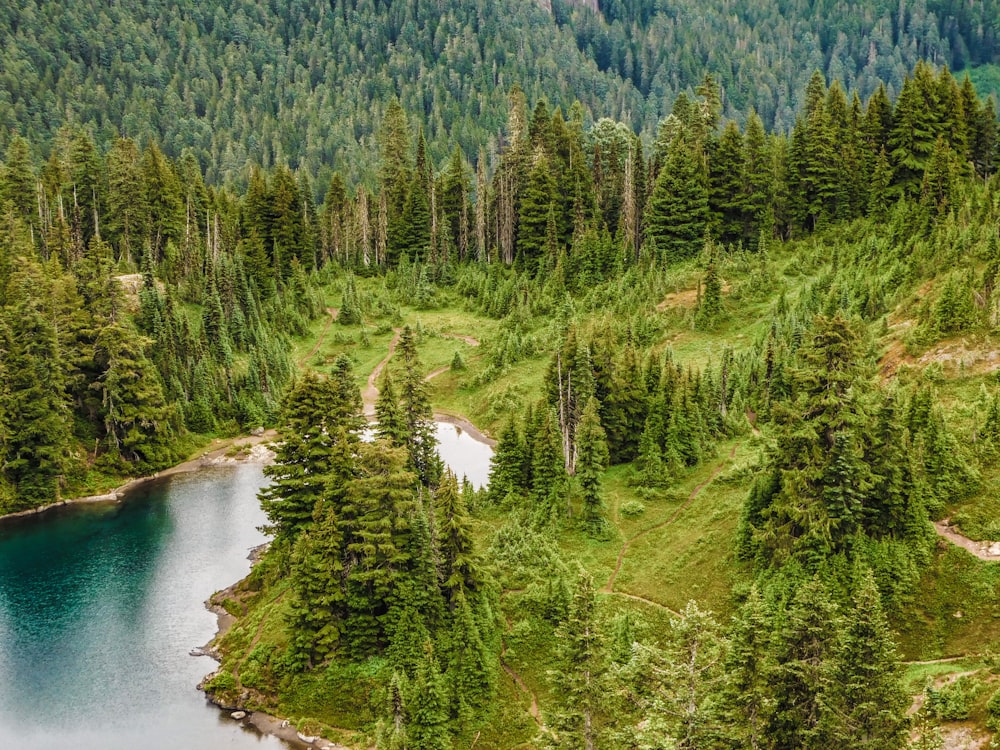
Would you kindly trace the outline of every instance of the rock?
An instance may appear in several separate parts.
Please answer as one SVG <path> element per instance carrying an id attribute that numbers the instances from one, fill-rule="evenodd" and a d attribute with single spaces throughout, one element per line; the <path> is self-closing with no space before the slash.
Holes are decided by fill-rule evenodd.
<path id="1" fill-rule="evenodd" d="M 250 433 L 253 436 L 258 437 L 263 436 L 265 431 L 263 427 L 257 427 L 252 429 Z"/>
<path id="2" fill-rule="evenodd" d="M 1000 557 L 1000 542 L 994 542 L 989 546 L 988 553 L 991 556 L 995 556 Z"/>
<path id="3" fill-rule="evenodd" d="M 200 647 L 196 647 L 189 651 L 189 655 L 194 657 L 205 656 L 209 655 L 204 651 L 204 649 Z"/>
<path id="4" fill-rule="evenodd" d="M 297 736 L 299 740 L 305 743 L 309 744 L 313 744 L 319 738 L 316 736 L 311 736 L 305 735 L 301 732 L 297 732 Z"/>
<path id="5" fill-rule="evenodd" d="M 243 720 L 247 715 L 243 710 L 238 710 L 231 713 L 231 718 L 235 720 Z"/>

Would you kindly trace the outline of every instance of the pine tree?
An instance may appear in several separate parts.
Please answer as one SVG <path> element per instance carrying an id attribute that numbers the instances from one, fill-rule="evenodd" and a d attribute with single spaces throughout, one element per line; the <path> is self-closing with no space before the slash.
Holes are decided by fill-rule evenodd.
<path id="1" fill-rule="evenodd" d="M 866 570 L 857 582 L 851 609 L 839 633 L 831 664 L 831 673 L 823 697 L 825 708 L 826 734 L 838 747 L 894 750 L 906 744 L 909 723 L 906 714 L 911 701 L 902 681 L 901 666 L 889 625 L 882 611 L 880 595 L 871 570 Z"/>
<path id="2" fill-rule="evenodd" d="M 665 262 L 676 262 L 695 256 L 700 249 L 709 220 L 709 204 L 707 178 L 699 156 L 685 143 L 675 143 L 669 150 L 667 160 L 656 179 L 645 213 L 645 236 L 654 241 Z"/>
<path id="3" fill-rule="evenodd" d="M 606 656 L 602 647 L 602 639 L 597 627 L 595 591 L 591 577 L 582 569 L 577 577 L 567 615 L 556 631 L 558 668 L 549 673 L 554 695 L 557 699 L 557 707 L 548 721 L 554 732 L 544 738 L 547 746 L 555 748 L 578 748 L 594 750 L 598 735 L 597 717 L 602 699 L 600 680 L 606 668 Z"/>
<path id="4" fill-rule="evenodd" d="M 591 396 L 585 408 L 576 433 L 577 451 L 577 470 L 576 475 L 582 491 L 582 504 L 581 523 L 593 533 L 600 533 L 604 525 L 603 505 L 600 489 L 600 476 L 607 467 L 609 456 L 605 434 L 600 422 L 599 405 L 596 397 Z"/>

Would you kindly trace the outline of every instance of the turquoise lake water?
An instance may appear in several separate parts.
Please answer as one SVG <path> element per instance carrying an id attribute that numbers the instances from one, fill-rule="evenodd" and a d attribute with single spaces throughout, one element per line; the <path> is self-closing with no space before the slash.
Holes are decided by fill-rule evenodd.
<path id="1" fill-rule="evenodd" d="M 272 738 L 259 738 L 207 703 L 195 686 L 216 665 L 210 658 L 189 656 L 190 649 L 207 643 L 215 633 L 217 618 L 203 607 L 207 597 L 242 577 L 249 571 L 248 551 L 265 540 L 256 527 L 265 521 L 255 496 L 265 480 L 260 465 L 205 469 L 147 485 L 119 505 L 74 506 L 0 530 L 0 748 L 99 750 L 143 749 L 283 748 L 284 744 Z"/>
<path id="2" fill-rule="evenodd" d="M 0 528 L 0 750 L 214 750 L 218 748 L 285 748 L 284 743 L 246 729 L 207 702 L 194 686 L 217 665 L 210 658 L 189 656 L 190 649 L 206 644 L 216 633 L 216 617 L 203 606 L 210 595 L 245 576 L 249 569 L 248 553 L 266 539 L 256 528 L 266 521 L 255 496 L 266 480 L 259 465 L 240 465 L 205 469 L 146 484 L 120 504 L 76 505 Z M 437 427 L 442 457 L 452 469 L 478 486 L 486 482 L 491 449 L 450 424 Z"/>

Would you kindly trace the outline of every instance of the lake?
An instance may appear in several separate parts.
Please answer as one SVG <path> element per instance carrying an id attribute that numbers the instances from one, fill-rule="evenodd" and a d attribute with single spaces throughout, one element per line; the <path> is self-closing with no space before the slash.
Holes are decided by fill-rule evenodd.
<path id="1" fill-rule="evenodd" d="M 190 649 L 206 644 L 216 633 L 216 617 L 203 606 L 210 595 L 245 576 L 249 569 L 248 553 L 266 539 L 256 528 L 266 521 L 255 495 L 266 482 L 261 465 L 243 464 L 200 469 L 142 485 L 119 504 L 85 504 L 68 506 L 0 528 L 0 747 L 63 750 L 214 750 L 218 748 L 284 748 L 282 741 L 257 735 L 206 702 L 195 686 L 216 664 L 208 658 L 189 656 Z M 477 487 L 486 483 L 492 450 L 452 424 L 438 423 L 441 457 L 460 477 L 466 475 Z"/>

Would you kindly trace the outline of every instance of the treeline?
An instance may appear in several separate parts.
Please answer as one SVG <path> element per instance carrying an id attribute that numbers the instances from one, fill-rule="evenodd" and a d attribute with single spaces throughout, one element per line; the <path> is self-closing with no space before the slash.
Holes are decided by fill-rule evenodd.
<path id="1" fill-rule="evenodd" d="M 759 117 L 751 114 L 743 131 L 731 120 L 722 125 L 718 86 L 706 77 L 694 99 L 680 94 L 670 115 L 661 121 L 648 159 L 641 140 L 625 125 L 603 118 L 587 131 L 581 107 L 552 111 L 544 98 L 537 101 L 530 115 L 524 93 L 513 89 L 502 150 L 492 162 L 480 148 L 474 173 L 458 147 L 441 173 L 433 173 L 422 131 L 413 132 L 399 103 L 390 103 L 380 134 L 381 163 L 375 192 L 359 185 L 352 200 L 340 175 L 333 175 L 321 213 L 320 234 L 324 256 L 349 266 L 397 265 L 401 257 L 437 265 L 474 258 L 555 275 L 579 286 L 608 278 L 645 259 L 676 261 L 697 256 L 708 238 L 754 250 L 764 238 L 800 236 L 836 222 L 868 216 L 884 218 L 901 198 L 920 200 L 928 217 L 948 211 L 967 176 L 990 177 L 997 165 L 997 117 L 992 101 L 983 104 L 967 77 L 960 85 L 949 71 L 919 63 L 893 104 L 882 86 L 864 105 L 856 95 L 849 99 L 837 81 L 828 87 L 818 72 L 808 83 L 804 106 L 789 136 L 766 132 Z"/>
<path id="2" fill-rule="evenodd" d="M 47 162 L 36 170 L 27 141 L 17 137 L 9 146 L 0 179 L 0 333 L 0 511 L 12 511 L 40 505 L 87 486 L 94 474 L 114 477 L 156 470 L 175 461 L 185 434 L 255 428 L 272 421 L 293 370 L 288 335 L 303 332 L 309 319 L 323 307 L 313 291 L 311 255 L 300 260 L 287 236 L 307 236 L 306 217 L 295 184 L 292 206 L 280 202 L 284 171 L 271 176 L 266 215 L 244 212 L 245 201 L 230 193 L 206 187 L 196 163 L 188 157 L 174 164 L 153 143 L 141 150 L 132 140 L 120 139 L 103 155 L 84 131 L 67 127 L 61 131 Z"/>
<path id="3" fill-rule="evenodd" d="M 786 133 L 804 103 L 803 94 L 811 71 L 818 70 L 866 99 L 884 82 L 893 98 L 919 58 L 957 69 L 997 60 L 996 3 L 967 3 L 956 0 L 850 3 L 773 2 L 707 3 L 599 2 L 595 14 L 583 3 L 488 0 L 397 5 L 382 2 L 282 3 L 236 0 L 209 7 L 187 0 L 141 5 L 80 0 L 59 4 L 22 0 L 0 8 L 0 145 L 6 147 L 7 132 L 22 134 L 42 146 L 65 124 L 88 127 L 103 151 L 119 136 L 158 143 L 172 159 L 190 149 L 213 185 L 243 183 L 253 164 L 301 166 L 325 185 L 336 166 L 354 183 L 375 167 L 372 139 L 392 95 L 426 124 L 434 165 L 445 160 L 452 142 L 469 154 L 496 136 L 506 118 L 505 92 L 519 80 L 532 100 L 547 95 L 564 108 L 580 99 L 587 123 L 604 113 L 649 138 L 678 95 L 692 92 L 708 69 L 720 82 L 724 115 L 742 120 L 754 106 L 767 127 Z"/>

